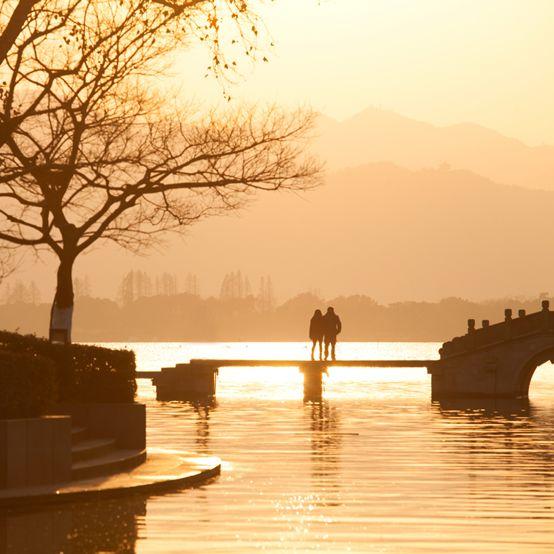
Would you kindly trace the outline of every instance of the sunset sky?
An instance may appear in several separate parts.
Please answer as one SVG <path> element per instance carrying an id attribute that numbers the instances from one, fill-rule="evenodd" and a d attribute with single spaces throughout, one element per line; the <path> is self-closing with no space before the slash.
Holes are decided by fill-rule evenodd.
<path id="1" fill-rule="evenodd" d="M 357 0 L 277 0 L 266 3 L 262 13 L 276 46 L 269 53 L 270 64 L 260 64 L 247 73 L 241 84 L 229 90 L 236 99 L 251 101 L 275 101 L 289 105 L 308 104 L 337 119 L 347 118 L 368 106 L 378 106 L 435 124 L 446 124 L 472 121 L 533 144 L 554 143 L 554 116 L 552 106 L 554 95 L 554 62 L 548 45 L 554 30 L 554 2 L 546 0 Z M 176 69 L 177 79 L 186 95 L 216 101 L 222 97 L 218 83 L 201 77 L 209 61 L 201 49 L 197 48 L 181 57 Z"/>
<path id="2" fill-rule="evenodd" d="M 276 103 L 285 107 L 308 106 L 339 120 L 347 119 L 369 107 L 383 108 L 325 131 L 326 148 L 315 151 L 327 159 L 329 153 L 340 154 L 338 161 L 326 159 L 331 170 L 387 161 L 412 170 L 445 166 L 473 172 L 467 175 L 437 174 L 442 189 L 466 194 L 469 212 L 459 214 L 455 227 L 445 234 L 441 213 L 449 213 L 452 197 L 439 204 L 437 195 L 428 197 L 437 223 L 415 248 L 413 228 L 394 243 L 395 231 L 413 215 L 412 205 L 390 195 L 389 180 L 399 172 L 377 166 L 368 168 L 352 205 L 389 206 L 390 220 L 373 229 L 375 218 L 364 218 L 350 236 L 334 238 L 306 265 L 304 244 L 296 240 L 286 241 L 278 232 L 281 213 L 297 213 L 297 219 L 287 227 L 303 237 L 303 227 L 309 219 L 318 230 L 318 217 L 333 210 L 343 193 L 324 188 L 301 199 L 294 197 L 268 197 L 232 218 L 216 218 L 189 229 L 183 242 L 168 236 L 168 247 L 140 259 L 105 245 L 79 260 L 76 275 L 91 275 L 96 295 L 112 296 L 122 275 L 131 268 L 197 274 L 203 283 L 202 294 L 217 294 L 224 273 L 241 269 L 254 278 L 267 274 L 274 276 L 281 299 L 313 287 L 328 295 L 360 293 L 372 295 L 380 300 L 435 299 L 454 294 L 474 298 L 513 294 L 535 294 L 550 289 L 554 271 L 550 258 L 536 255 L 545 244 L 536 242 L 532 224 L 521 236 L 520 252 L 501 239 L 478 252 L 467 229 L 486 230 L 496 238 L 495 206 L 505 205 L 500 221 L 530 221 L 543 201 L 527 191 L 516 201 L 510 188 L 498 192 L 483 214 L 471 213 L 473 188 L 485 195 L 486 178 L 500 184 L 554 190 L 554 155 L 547 148 L 527 148 L 504 137 L 514 137 L 531 145 L 554 144 L 554 62 L 550 45 L 554 30 L 554 0 L 277 0 L 265 2 L 260 14 L 270 33 L 261 40 L 276 45 L 264 52 L 270 63 L 242 64 L 243 75 L 235 85 L 226 85 L 234 106 L 244 103 Z M 199 109 L 225 103 L 222 84 L 205 75 L 210 59 L 207 50 L 199 44 L 175 55 L 168 70 L 170 85 L 179 89 L 183 100 L 194 100 Z M 24 267 L 13 278 L 32 279 L 37 267 L 44 275 L 42 287 L 49 298 L 56 273 L 29 256 Z M 353 244 L 360 250 L 366 273 L 340 261 L 346 254 L 343 244 Z M 441 253 L 439 241 L 459 246 L 452 251 L 452 264 L 429 269 Z M 397 114 L 439 126 L 470 122 L 503 133 L 485 133 L 473 126 L 438 129 L 395 116 Z M 490 250 L 501 256 L 490 268 L 490 279 L 473 279 L 490 260 Z M 406 173 L 404 181 L 418 187 L 427 186 L 427 177 Z M 518 273 L 513 267 L 514 257 L 529 257 L 528 265 Z M 532 263 L 542 264 L 530 277 L 528 269 Z M 433 221 L 423 202 L 420 212 L 425 211 L 428 225 Z M 111 272 L 98 272 L 99 264 L 111 268 Z M 456 261 L 462 255 L 465 274 Z M 542 236 L 552 236 L 550 228 L 541 231 Z M 528 205 L 528 211 L 519 213 L 519 205 Z M 329 270 L 328 258 L 338 267 Z M 428 256 L 432 264 L 419 263 Z M 419 215 L 410 225 L 419 225 Z M 289 265 L 298 268 L 292 276 Z"/>

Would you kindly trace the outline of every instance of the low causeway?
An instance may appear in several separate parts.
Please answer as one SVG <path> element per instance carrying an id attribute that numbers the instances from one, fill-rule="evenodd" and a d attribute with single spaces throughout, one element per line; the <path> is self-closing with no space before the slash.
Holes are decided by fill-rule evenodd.
<path id="1" fill-rule="evenodd" d="M 476 397 L 503 398 L 524 398 L 528 396 L 529 385 L 536 368 L 546 362 L 554 363 L 554 312 L 550 311 L 549 301 L 544 300 L 539 312 L 528 314 L 521 309 L 514 319 L 511 309 L 506 309 L 503 321 L 493 324 L 484 319 L 479 328 L 473 318 L 467 321 L 467 331 L 464 335 L 445 342 L 439 350 L 437 359 L 419 360 L 342 360 L 332 361 L 282 360 L 196 359 L 159 371 L 137 372 L 137 378 L 153 379 L 159 400 L 177 400 L 208 396 L 215 396 L 218 370 L 223 367 L 297 367 L 304 375 L 305 396 L 320 396 L 322 389 L 322 380 L 329 367 L 400 368 L 426 368 L 431 377 L 431 387 L 432 399 Z"/>

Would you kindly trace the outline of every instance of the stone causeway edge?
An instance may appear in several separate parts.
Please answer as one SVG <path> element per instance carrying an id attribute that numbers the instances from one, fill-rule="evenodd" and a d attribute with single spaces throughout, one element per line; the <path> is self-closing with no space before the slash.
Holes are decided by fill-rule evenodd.
<path id="1" fill-rule="evenodd" d="M 174 452 L 148 448 L 146 461 L 132 471 L 55 485 L 13 489 L 0 490 L 0 510 L 8 510 L 12 508 L 33 508 L 42 505 L 71 502 L 86 501 L 102 497 L 113 497 L 130 494 L 146 494 L 176 490 L 197 486 L 221 474 L 221 460 L 217 457 L 198 455 L 187 452 Z"/>

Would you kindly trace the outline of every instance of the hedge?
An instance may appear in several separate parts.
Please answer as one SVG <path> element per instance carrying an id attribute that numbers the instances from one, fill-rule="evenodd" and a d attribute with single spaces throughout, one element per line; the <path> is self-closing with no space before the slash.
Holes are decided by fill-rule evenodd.
<path id="1" fill-rule="evenodd" d="M 133 402 L 136 390 L 135 372 L 136 368 L 134 352 L 126 350 L 115 350 L 94 346 L 74 344 L 69 345 L 53 344 L 46 340 L 30 335 L 21 335 L 0 330 L 0 347 L 12 352 L 28 354 L 45 358 L 53 362 L 58 388 L 58 402 L 77 403 L 88 403 Z"/>
<path id="2" fill-rule="evenodd" d="M 37 417 L 48 412 L 57 403 L 58 391 L 55 366 L 52 361 L 38 355 L 23 353 L 16 353 L 0 350 L 0 419 Z"/>

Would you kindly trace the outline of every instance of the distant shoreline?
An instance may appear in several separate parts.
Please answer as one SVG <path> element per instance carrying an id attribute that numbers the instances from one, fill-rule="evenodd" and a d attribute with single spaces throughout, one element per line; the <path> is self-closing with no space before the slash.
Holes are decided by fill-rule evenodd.
<path id="1" fill-rule="evenodd" d="M 123 305 L 112 300 L 83 297 L 77 299 L 72 336 L 75 342 L 104 343 L 222 343 L 307 342 L 309 320 L 315 309 L 332 305 L 340 316 L 343 323 L 343 331 L 339 338 L 341 342 L 371 342 L 440 343 L 466 334 L 468 318 L 474 320 L 478 329 L 486 319 L 492 324 L 504 320 L 504 309 L 511 308 L 516 315 L 520 309 L 533 313 L 540 308 L 542 297 L 531 299 L 505 299 L 477 302 L 456 298 L 449 298 L 436 302 L 398 302 L 386 305 L 379 304 L 369 296 L 356 295 L 326 300 L 305 292 L 283 303 L 263 309 L 254 297 L 236 298 L 204 298 L 189 294 L 163 295 L 141 298 Z M 49 325 L 50 305 L 45 303 L 37 304 L 19 302 L 0 305 L 0 329 L 45 337 Z"/>

